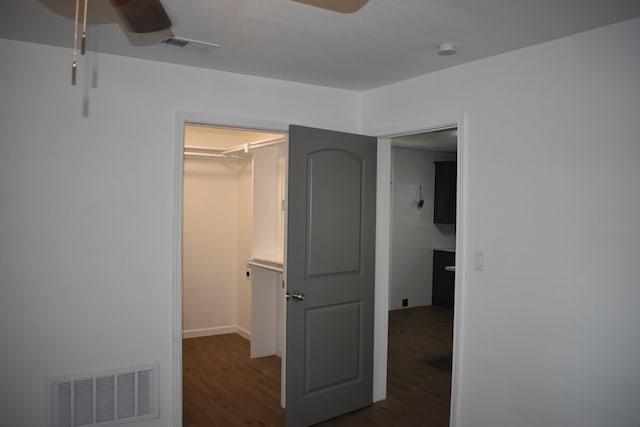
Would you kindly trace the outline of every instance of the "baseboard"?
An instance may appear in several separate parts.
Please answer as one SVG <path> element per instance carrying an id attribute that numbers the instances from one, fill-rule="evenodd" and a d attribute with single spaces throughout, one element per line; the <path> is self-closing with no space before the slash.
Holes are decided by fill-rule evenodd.
<path id="1" fill-rule="evenodd" d="M 234 326 L 220 326 L 222 327 L 201 328 L 197 329 L 183 330 L 182 335 L 183 339 L 187 338 L 191 338 L 207 336 L 224 334 L 235 333 L 237 328 Z"/>
<path id="2" fill-rule="evenodd" d="M 248 340 L 251 340 L 251 332 L 246 329 L 239 326 L 236 326 L 236 333 Z"/>
<path id="3" fill-rule="evenodd" d="M 182 339 L 225 334 L 236 333 L 248 340 L 251 340 L 251 332 L 239 326 L 224 326 L 220 327 L 202 328 L 197 329 L 183 330 L 182 335 Z"/>

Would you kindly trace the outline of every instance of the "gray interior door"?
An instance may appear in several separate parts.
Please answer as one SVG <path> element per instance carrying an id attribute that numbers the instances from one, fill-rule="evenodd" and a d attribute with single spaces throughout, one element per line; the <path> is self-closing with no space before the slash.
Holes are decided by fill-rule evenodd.
<path id="1" fill-rule="evenodd" d="M 287 271 L 286 286 L 290 295 L 287 304 L 286 339 L 286 422 L 291 427 L 306 426 L 372 404 L 374 285 L 376 165 L 376 138 L 296 126 L 289 128 L 289 169 L 287 251 Z"/>

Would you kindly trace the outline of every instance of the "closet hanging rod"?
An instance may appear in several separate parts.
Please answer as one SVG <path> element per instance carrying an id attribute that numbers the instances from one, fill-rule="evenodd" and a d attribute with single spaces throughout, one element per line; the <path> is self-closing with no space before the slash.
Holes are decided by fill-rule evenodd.
<path id="1" fill-rule="evenodd" d="M 220 158 L 241 159 L 245 159 L 244 157 L 236 156 L 232 156 L 226 155 L 219 153 L 207 153 L 189 152 L 185 151 L 184 154 L 185 157 L 189 156 L 190 157 L 197 157 L 216 158 Z"/>
<path id="2" fill-rule="evenodd" d="M 227 154 L 239 151 L 244 151 L 246 152 L 254 148 L 259 148 L 266 147 L 272 145 L 283 143 L 287 140 L 281 137 L 274 139 L 269 139 L 260 141 L 256 141 L 251 143 L 243 144 L 230 148 L 222 152 L 223 154 Z"/>
<path id="3" fill-rule="evenodd" d="M 267 141 L 259 143 L 253 143 L 255 144 L 251 147 L 249 148 L 259 148 L 271 146 L 280 144 L 285 142 L 287 140 L 283 138 L 278 140 L 272 141 Z"/>
<path id="4" fill-rule="evenodd" d="M 225 154 L 230 154 L 235 152 L 242 151 L 245 153 L 249 153 L 250 147 L 248 143 L 246 143 L 239 146 L 233 147 L 229 149 L 225 150 L 220 153 Z"/>
<path id="5" fill-rule="evenodd" d="M 223 151 L 222 150 L 222 154 L 228 154 L 240 151 L 248 152 L 252 149 L 258 148 L 262 148 L 283 143 L 286 140 L 283 139 L 275 141 L 264 141 L 266 142 L 247 144 L 246 149 L 243 144 L 242 148 L 236 147 Z"/>
<path id="6" fill-rule="evenodd" d="M 283 143 L 287 140 L 282 137 L 278 138 L 252 142 L 243 144 L 226 149 L 215 148 L 186 145 L 184 147 L 185 150 L 198 150 L 204 152 L 212 152 L 216 154 L 228 154 L 239 151 L 243 151 L 247 152 L 253 148 L 260 148 L 278 144 Z"/>
<path id="7" fill-rule="evenodd" d="M 283 273 L 285 269 L 278 267 L 256 261 L 249 261 L 248 260 L 247 265 L 256 267 L 276 272 Z"/>
<path id="8" fill-rule="evenodd" d="M 196 153 L 205 153 L 218 154 L 223 155 L 225 150 L 218 148 L 203 147 L 193 146 L 184 146 L 185 152 L 185 154 L 189 150 L 198 150 L 196 151 L 191 151 L 189 152 Z"/>
<path id="9" fill-rule="evenodd" d="M 273 145 L 281 143 L 285 143 L 286 139 L 285 137 L 279 137 L 277 138 L 261 140 L 250 143 L 251 148 L 252 147 L 259 147 L 269 145 Z"/>
<path id="10" fill-rule="evenodd" d="M 211 151 L 217 153 L 218 153 L 223 150 L 217 148 L 203 147 L 186 145 L 184 147 L 185 150 L 200 150 L 205 152 L 207 151 Z"/>

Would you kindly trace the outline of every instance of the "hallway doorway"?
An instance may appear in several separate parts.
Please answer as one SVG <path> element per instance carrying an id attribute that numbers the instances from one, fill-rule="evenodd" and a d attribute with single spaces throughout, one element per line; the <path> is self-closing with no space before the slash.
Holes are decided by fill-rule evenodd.
<path id="1" fill-rule="evenodd" d="M 387 385 L 387 399 L 397 399 L 407 389 L 413 389 L 417 394 L 424 392 L 423 398 L 414 400 L 414 404 L 421 409 L 431 408 L 423 414 L 431 420 L 430 425 L 448 426 L 450 417 L 453 346 L 453 331 L 455 284 L 456 240 L 457 160 L 458 154 L 457 127 L 391 138 L 391 221 L 389 291 L 389 343 Z M 415 330 L 410 330 L 411 318 L 422 318 L 424 323 L 414 322 Z M 404 321 L 405 327 L 401 336 L 393 333 Z M 407 369 L 413 373 L 407 375 Z"/>

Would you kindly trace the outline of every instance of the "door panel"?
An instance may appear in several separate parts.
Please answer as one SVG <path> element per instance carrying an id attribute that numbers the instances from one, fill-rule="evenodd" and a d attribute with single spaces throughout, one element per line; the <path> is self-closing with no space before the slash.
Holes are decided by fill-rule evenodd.
<path id="1" fill-rule="evenodd" d="M 359 380 L 362 374 L 360 360 L 358 356 L 361 352 L 359 347 L 362 333 L 361 303 L 355 302 L 308 309 L 305 314 L 305 395 L 320 391 L 325 392 L 332 388 L 342 387 L 348 382 Z M 339 330 L 341 334 L 335 334 Z"/>
<path id="2" fill-rule="evenodd" d="M 374 138 L 295 126 L 289 129 L 289 176 L 286 286 L 289 293 L 300 292 L 306 296 L 303 300 L 291 298 L 287 303 L 286 408 L 287 426 L 305 426 L 349 412 L 372 403 L 373 343 L 376 142 Z"/>
<path id="3" fill-rule="evenodd" d="M 362 183 L 362 161 L 351 153 L 339 150 L 325 150 L 308 154 L 308 199 L 309 225 L 307 269 L 307 278 L 316 275 L 356 272 L 360 271 L 360 249 L 361 203 L 360 199 Z M 335 191 L 339 187 L 341 191 Z"/>

